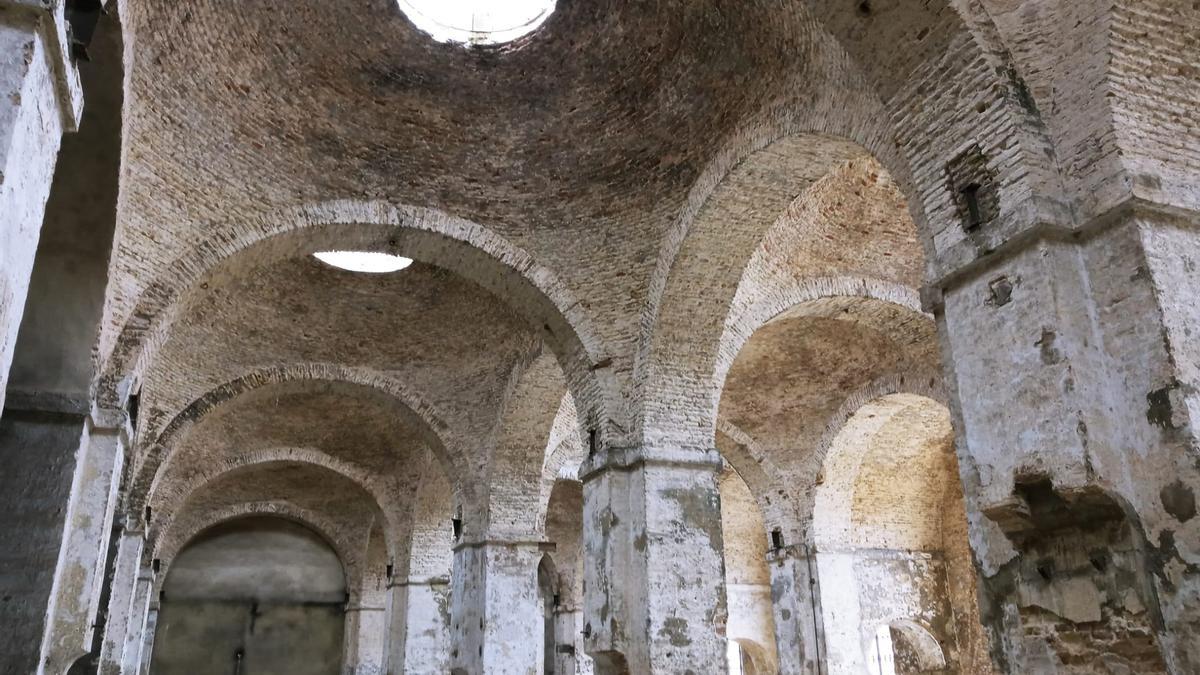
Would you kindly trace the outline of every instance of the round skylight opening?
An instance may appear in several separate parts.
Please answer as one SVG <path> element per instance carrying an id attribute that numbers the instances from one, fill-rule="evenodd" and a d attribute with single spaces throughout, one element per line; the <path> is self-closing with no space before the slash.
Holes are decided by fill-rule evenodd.
<path id="1" fill-rule="evenodd" d="M 333 267 L 353 272 L 377 274 L 388 273 L 401 270 L 412 264 L 413 260 L 405 257 L 380 252 L 360 251 L 324 251 L 313 253 L 314 257 L 324 263 Z"/>
<path id="2" fill-rule="evenodd" d="M 556 0 L 397 0 L 401 9 L 417 28 L 427 33 L 436 41 L 474 45 L 495 45 L 509 42 L 535 31 L 555 9 Z"/>

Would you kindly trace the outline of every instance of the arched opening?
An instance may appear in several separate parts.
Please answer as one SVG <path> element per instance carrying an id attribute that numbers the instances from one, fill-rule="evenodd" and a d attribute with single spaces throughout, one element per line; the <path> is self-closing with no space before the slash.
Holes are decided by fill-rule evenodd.
<path id="1" fill-rule="evenodd" d="M 975 578 L 966 531 L 966 519 L 948 410 L 937 401 L 913 394 L 891 394 L 868 401 L 849 418 L 830 444 L 815 495 L 813 526 L 821 588 L 821 600 L 830 674 L 867 672 L 882 675 L 950 670 L 965 673 L 990 672 L 975 594 Z"/>
<path id="2" fill-rule="evenodd" d="M 763 516 L 746 482 L 732 468 L 726 468 L 719 477 L 728 616 L 726 633 L 729 643 L 728 659 L 731 673 L 757 674 L 775 672 L 775 629 L 769 572 L 766 558 L 768 541 Z"/>
<path id="3" fill-rule="evenodd" d="M 543 563 L 548 565 L 547 571 L 553 573 L 553 637 L 547 625 L 547 640 L 553 640 L 554 650 L 547 649 L 546 671 L 567 675 L 592 672 L 592 660 L 584 653 L 582 638 L 585 623 L 582 610 L 583 596 L 583 487 L 578 480 L 560 479 L 553 483 L 546 509 L 545 533 L 548 540 L 554 544 L 554 551 L 543 558 Z M 542 579 L 542 568 L 539 568 L 539 585 Z"/>
<path id="4" fill-rule="evenodd" d="M 226 521 L 205 530 L 190 541 L 171 565 L 163 586 L 150 671 L 156 675 L 231 672 L 283 672 L 301 675 L 334 675 L 341 669 L 347 587 L 346 577 L 338 555 L 323 538 L 307 527 L 283 518 L 255 516 Z"/>
<path id="5" fill-rule="evenodd" d="M 729 675 L 766 675 L 777 671 L 771 664 L 773 659 L 762 645 L 756 644 L 749 640 L 729 638 L 727 643 L 726 662 Z"/>

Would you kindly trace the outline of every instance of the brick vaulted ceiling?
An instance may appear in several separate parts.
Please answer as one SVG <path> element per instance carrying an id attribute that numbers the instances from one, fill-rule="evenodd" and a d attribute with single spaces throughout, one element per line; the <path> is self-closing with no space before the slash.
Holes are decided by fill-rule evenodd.
<path id="1" fill-rule="evenodd" d="M 797 3 L 643 2 L 563 1 L 537 33 L 506 47 L 474 50 L 436 42 L 415 29 L 391 0 L 302 0 L 281 4 L 205 0 L 185 3 L 128 2 L 125 11 L 129 87 L 119 230 L 112 268 L 120 280 L 110 291 L 102 353 L 110 352 L 144 296 L 206 242 L 221 242 L 285 209 L 337 200 L 362 200 L 431 208 L 482 224 L 554 269 L 608 329 L 644 299 L 663 234 L 675 220 L 697 178 L 724 142 L 752 119 L 806 98 L 846 70 Z"/>

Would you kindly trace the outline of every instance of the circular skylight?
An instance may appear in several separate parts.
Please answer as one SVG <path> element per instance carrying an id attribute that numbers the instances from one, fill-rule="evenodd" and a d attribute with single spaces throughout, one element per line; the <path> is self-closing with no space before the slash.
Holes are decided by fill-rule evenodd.
<path id="1" fill-rule="evenodd" d="M 312 254 L 315 258 L 333 267 L 354 272 L 371 273 L 376 274 L 394 272 L 405 268 L 412 264 L 413 260 L 405 257 L 378 252 L 362 251 L 325 251 Z"/>
<path id="2" fill-rule="evenodd" d="M 557 0 L 397 0 L 400 7 L 416 27 L 427 33 L 436 40 L 443 42 L 490 45 L 506 43 L 530 33 L 539 27 L 554 10 Z"/>

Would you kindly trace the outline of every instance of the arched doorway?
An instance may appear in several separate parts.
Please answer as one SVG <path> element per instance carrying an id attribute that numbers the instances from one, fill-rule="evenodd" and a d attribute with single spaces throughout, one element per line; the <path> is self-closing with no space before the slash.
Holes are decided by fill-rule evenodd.
<path id="1" fill-rule="evenodd" d="M 912 394 L 891 394 L 867 402 L 849 418 L 828 449 L 815 497 L 813 527 L 821 589 L 821 601 L 830 673 L 888 675 L 944 670 L 966 673 L 991 673 L 975 595 L 975 578 L 966 530 L 966 519 L 948 410 L 935 400 Z"/>
<path id="2" fill-rule="evenodd" d="M 274 517 L 248 517 L 228 521 L 209 528 L 193 539 L 173 562 L 164 583 L 150 671 L 156 675 L 189 675 L 195 673 L 287 673 L 295 675 L 335 675 L 341 668 L 347 586 L 342 564 L 334 550 L 315 532 L 292 521 Z"/>

